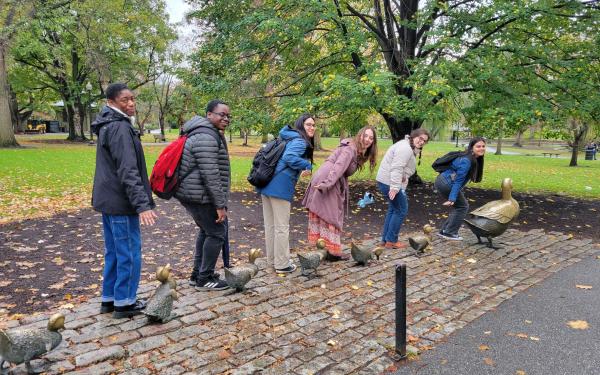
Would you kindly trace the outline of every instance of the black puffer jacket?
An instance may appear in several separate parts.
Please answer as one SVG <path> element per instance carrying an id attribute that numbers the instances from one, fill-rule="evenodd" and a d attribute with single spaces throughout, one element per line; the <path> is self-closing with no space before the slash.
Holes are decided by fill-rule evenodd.
<path id="1" fill-rule="evenodd" d="M 98 136 L 95 173 L 92 197 L 92 205 L 96 211 L 112 215 L 131 215 L 149 210 L 155 207 L 149 182 L 143 149 L 138 132 L 133 128 L 128 118 L 109 107 L 104 107 L 92 125 L 92 130 Z"/>
<path id="2" fill-rule="evenodd" d="M 202 204 L 212 203 L 218 208 L 225 208 L 229 199 L 230 185 L 230 162 L 225 139 L 211 123 L 204 117 L 196 116 L 183 125 L 183 133 L 192 133 L 202 127 L 208 128 L 200 133 L 192 134 L 186 142 L 182 156 L 179 174 L 181 181 L 175 197 L 183 203 Z M 221 142 L 217 142 L 217 136 L 221 138 Z M 216 134 L 207 134 L 212 131 Z"/>

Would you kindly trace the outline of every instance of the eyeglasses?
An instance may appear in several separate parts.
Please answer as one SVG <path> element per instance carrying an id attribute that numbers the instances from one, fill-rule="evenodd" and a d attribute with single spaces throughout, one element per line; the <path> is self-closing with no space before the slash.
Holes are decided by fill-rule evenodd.
<path id="1" fill-rule="evenodd" d="M 422 141 L 424 145 L 428 143 L 428 139 L 423 138 L 425 137 L 419 136 L 415 138 L 422 140 L 420 141 Z"/>
<path id="2" fill-rule="evenodd" d="M 231 114 L 227 114 L 223 112 L 211 112 L 213 113 L 220 116 L 222 118 L 226 118 L 230 120 L 232 120 L 232 116 Z"/>

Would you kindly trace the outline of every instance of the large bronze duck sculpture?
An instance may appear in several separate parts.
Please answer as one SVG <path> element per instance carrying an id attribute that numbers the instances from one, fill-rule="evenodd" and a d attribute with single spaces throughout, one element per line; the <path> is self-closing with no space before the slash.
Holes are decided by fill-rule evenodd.
<path id="1" fill-rule="evenodd" d="M 235 289 L 238 293 L 245 289 L 245 285 L 258 273 L 258 267 L 255 263 L 256 259 L 260 256 L 262 250 L 258 249 L 251 249 L 249 252 L 249 264 L 231 268 L 225 268 L 224 275 L 225 273 L 225 279 L 230 287 Z"/>
<path id="2" fill-rule="evenodd" d="M 377 247 L 374 249 L 368 249 L 362 248 L 357 245 L 352 241 L 351 248 L 351 256 L 359 265 L 366 266 L 370 260 L 375 256 L 378 261 L 384 249 L 381 247 Z"/>
<path id="3" fill-rule="evenodd" d="M 35 329 L 15 329 L 8 331 L 0 330 L 0 372 L 3 372 L 4 361 L 17 365 L 25 362 L 28 374 L 32 374 L 40 371 L 32 369 L 30 361 L 40 357 L 58 346 L 62 340 L 62 335 L 57 331 L 64 328 L 64 323 L 65 319 L 64 315 L 57 313 L 52 316 L 48 321 L 47 328 Z"/>
<path id="4" fill-rule="evenodd" d="M 414 236 L 408 238 L 410 246 L 419 253 L 424 253 L 426 249 L 430 247 L 432 240 L 431 235 L 433 228 L 429 224 L 425 224 L 423 228 L 423 234 L 418 234 Z"/>
<path id="5" fill-rule="evenodd" d="M 150 299 L 146 307 L 143 312 L 147 317 L 150 322 L 160 322 L 164 323 L 169 320 L 170 320 L 173 301 L 178 299 L 176 289 L 177 285 L 175 280 L 170 276 L 170 263 L 165 266 L 158 268 L 156 272 L 156 278 L 161 284 Z"/>
<path id="6" fill-rule="evenodd" d="M 325 239 L 318 239 L 316 243 L 317 249 L 316 251 L 309 252 L 297 254 L 302 271 L 300 275 L 307 276 L 311 275 L 312 270 L 312 276 L 318 276 L 317 271 L 318 266 L 320 265 L 322 261 L 327 255 L 327 251 L 325 248 Z"/>
<path id="7" fill-rule="evenodd" d="M 470 213 L 469 217 L 464 219 L 468 226 L 478 239 L 478 243 L 482 243 L 481 237 L 487 238 L 488 242 L 487 247 L 497 249 L 492 242 L 492 238 L 496 237 L 504 233 L 512 221 L 518 217 L 520 210 L 518 202 L 511 196 L 512 188 L 512 180 L 506 177 L 502 182 L 501 186 L 502 192 L 502 196 L 500 200 L 491 201 L 481 207 L 476 209 Z"/>

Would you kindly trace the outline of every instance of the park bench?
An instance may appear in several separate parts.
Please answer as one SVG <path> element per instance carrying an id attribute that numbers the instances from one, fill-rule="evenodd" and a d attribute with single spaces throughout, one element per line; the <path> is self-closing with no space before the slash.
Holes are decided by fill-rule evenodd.
<path id="1" fill-rule="evenodd" d="M 160 141 L 162 142 L 166 142 L 166 137 L 162 134 L 153 134 L 154 140 L 154 142 Z"/>
<path id="2" fill-rule="evenodd" d="M 552 156 L 556 156 L 554 157 L 558 158 L 560 154 L 559 153 L 547 152 L 542 152 L 542 154 L 545 158 L 547 156 L 551 158 Z"/>

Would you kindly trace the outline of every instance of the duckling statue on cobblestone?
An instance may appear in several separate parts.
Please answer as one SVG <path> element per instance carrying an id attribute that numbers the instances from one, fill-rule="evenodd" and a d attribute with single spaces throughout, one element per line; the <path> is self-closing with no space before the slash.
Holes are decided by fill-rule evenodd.
<path id="1" fill-rule="evenodd" d="M 301 274 L 304 276 L 308 276 L 312 273 L 313 276 L 318 276 L 317 271 L 318 266 L 320 265 L 322 261 L 327 255 L 327 251 L 325 248 L 325 240 L 320 238 L 317 241 L 316 245 L 318 250 L 305 253 L 298 253 L 298 257 L 302 272 Z"/>
<path id="2" fill-rule="evenodd" d="M 423 234 L 419 234 L 408 238 L 410 246 L 415 250 L 420 253 L 424 253 L 426 249 L 430 248 L 432 240 L 431 235 L 433 228 L 427 223 L 423 228 Z"/>
<path id="3" fill-rule="evenodd" d="M 488 242 L 487 247 L 497 249 L 492 243 L 492 238 L 496 237 L 504 233 L 512 221 L 518 217 L 520 210 L 518 202 L 511 196 L 512 188 L 512 180 L 506 177 L 502 182 L 501 186 L 502 192 L 502 199 L 489 202 L 483 206 L 472 211 L 468 217 L 464 219 L 468 226 L 478 239 L 478 243 L 482 243 L 481 237 L 487 238 Z"/>
<path id="4" fill-rule="evenodd" d="M 251 249 L 249 252 L 249 264 L 231 268 L 224 269 L 225 279 L 230 287 L 235 289 L 238 293 L 245 289 L 245 285 L 258 273 L 258 267 L 255 263 L 256 259 L 260 256 L 262 250 L 258 249 Z"/>
<path id="5" fill-rule="evenodd" d="M 366 266 L 370 260 L 375 256 L 378 261 L 384 249 L 381 247 L 377 247 L 374 249 L 365 249 L 360 247 L 353 242 L 352 241 L 351 248 L 351 253 L 352 257 L 359 265 Z"/>
<path id="6" fill-rule="evenodd" d="M 173 303 L 173 301 L 178 299 L 176 289 L 177 285 L 175 280 L 170 276 L 170 264 L 158 268 L 156 272 L 156 279 L 162 283 L 155 292 L 148 302 L 146 307 L 143 312 L 147 317 L 150 322 L 159 322 L 164 323 L 171 319 L 171 314 Z"/>
<path id="7" fill-rule="evenodd" d="M 42 371 L 34 370 L 29 361 L 36 359 L 57 347 L 62 342 L 62 335 L 57 331 L 64 328 L 64 323 L 65 319 L 64 315 L 57 313 L 52 316 L 48 321 L 47 328 L 39 329 L 20 329 L 16 328 L 9 331 L 0 330 L 0 372 L 4 374 L 4 361 L 17 365 L 25 363 L 28 374 L 33 374 Z"/>

